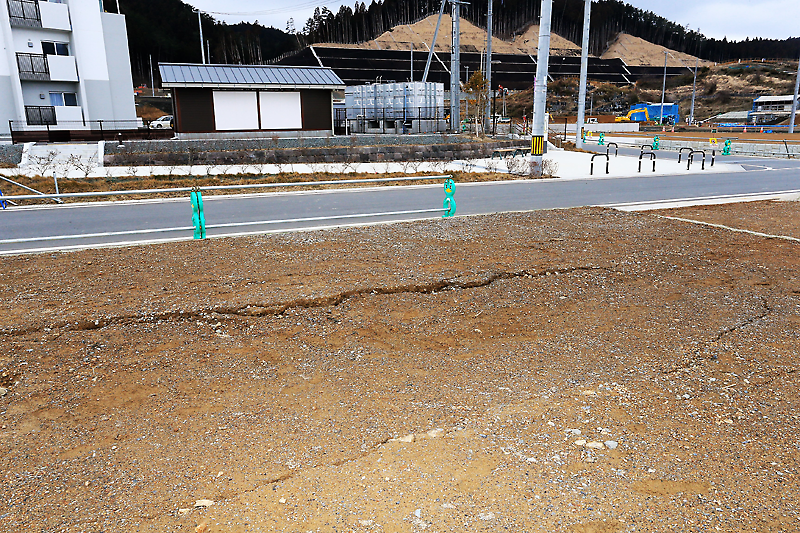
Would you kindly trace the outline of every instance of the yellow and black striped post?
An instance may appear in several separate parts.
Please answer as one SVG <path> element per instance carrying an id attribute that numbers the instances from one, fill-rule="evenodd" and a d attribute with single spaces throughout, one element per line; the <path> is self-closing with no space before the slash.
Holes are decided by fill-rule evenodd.
<path id="1" fill-rule="evenodd" d="M 532 141 L 531 156 L 544 156 L 544 147 L 545 145 L 544 136 L 532 136 Z"/>

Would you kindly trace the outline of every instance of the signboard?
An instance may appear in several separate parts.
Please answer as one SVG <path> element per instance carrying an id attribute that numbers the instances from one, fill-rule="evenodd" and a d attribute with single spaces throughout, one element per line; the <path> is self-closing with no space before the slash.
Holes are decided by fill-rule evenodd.
<path id="1" fill-rule="evenodd" d="M 709 142 L 712 148 L 718 148 L 719 144 L 719 142 L 717 138 L 711 138 L 710 137 Z"/>

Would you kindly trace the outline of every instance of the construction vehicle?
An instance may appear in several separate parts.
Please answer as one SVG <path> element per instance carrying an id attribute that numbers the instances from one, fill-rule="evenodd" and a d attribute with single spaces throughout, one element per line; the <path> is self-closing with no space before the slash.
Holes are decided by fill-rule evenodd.
<path id="1" fill-rule="evenodd" d="M 641 103 L 633 105 L 627 115 L 616 117 L 615 122 L 648 122 L 652 120 L 659 123 L 666 124 L 677 124 L 680 120 L 679 108 L 678 104 L 670 103 L 661 104 L 659 103 Z M 661 118 L 663 109 L 663 119 Z"/>
<path id="2" fill-rule="evenodd" d="M 622 116 L 618 116 L 615 118 L 615 122 L 629 122 L 633 121 L 640 122 L 646 122 L 650 120 L 648 111 L 646 107 L 642 109 L 631 109 L 626 115 Z M 644 120 L 634 120 L 634 115 L 644 113 Z"/>

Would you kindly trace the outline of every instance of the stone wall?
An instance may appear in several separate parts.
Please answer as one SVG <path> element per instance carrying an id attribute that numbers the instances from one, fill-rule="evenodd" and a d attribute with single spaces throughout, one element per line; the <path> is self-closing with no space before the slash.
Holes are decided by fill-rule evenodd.
<path id="1" fill-rule="evenodd" d="M 19 144 L 2 144 L 0 147 L 0 167 L 11 165 L 17 165 L 21 162 L 23 151 L 23 145 Z"/>
<path id="2" fill-rule="evenodd" d="M 456 136 L 434 135 L 406 136 L 373 136 L 303 139 L 278 139 L 163 141 L 145 141 L 127 142 L 121 147 L 112 143 L 106 143 L 104 162 L 106 166 L 135 165 L 202 165 L 275 163 L 280 164 L 315 163 L 441 160 L 470 159 L 489 157 L 497 148 L 528 147 L 528 142 L 523 140 L 507 141 L 469 142 Z"/>

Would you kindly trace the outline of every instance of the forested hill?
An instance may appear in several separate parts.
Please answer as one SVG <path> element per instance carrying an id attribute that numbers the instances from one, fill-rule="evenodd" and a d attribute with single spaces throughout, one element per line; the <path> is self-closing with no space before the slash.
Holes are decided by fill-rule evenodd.
<path id="1" fill-rule="evenodd" d="M 641 10 L 619 0 L 601 0 L 593 3 L 590 53 L 600 56 L 620 32 L 628 33 L 659 45 L 717 62 L 749 58 L 797 58 L 800 53 L 800 38 L 781 40 L 757 39 L 734 42 L 707 38 L 697 31 L 686 28 L 648 11 Z M 324 8 L 318 10 L 305 26 L 304 33 L 309 42 L 329 42 L 356 43 L 372 39 L 396 25 L 412 23 L 438 11 L 441 0 L 375 0 L 369 6 L 364 2 L 356 2 L 354 8 L 342 6 L 336 14 Z M 493 29 L 499 37 L 510 38 L 530 24 L 537 24 L 540 14 L 541 0 L 494 0 Z M 552 30 L 579 45 L 582 36 L 584 0 L 553 0 Z M 469 5 L 462 7 L 462 16 L 480 27 L 486 27 L 486 0 L 466 0 Z"/>
<path id="2" fill-rule="evenodd" d="M 150 55 L 156 72 L 158 62 L 201 62 L 201 56 L 198 17 L 192 7 L 179 0 L 119 0 L 120 10 L 126 17 L 133 75 L 135 84 L 149 84 L 149 67 Z M 261 64 L 299 47 L 298 37 L 274 28 L 266 28 L 258 24 L 243 23 L 232 25 L 217 22 L 209 16 L 203 14 L 203 36 L 210 46 L 211 61 L 215 63 L 246 64 Z M 105 9 L 109 12 L 116 12 L 116 0 L 104 0 Z"/>
<path id="3" fill-rule="evenodd" d="M 335 14 L 326 8 L 319 8 L 296 35 L 273 28 L 265 28 L 257 23 L 223 24 L 203 14 L 204 38 L 210 46 L 211 63 L 254 64 L 264 63 L 283 54 L 315 42 L 357 43 L 372 39 L 396 25 L 415 22 L 439 10 L 441 0 L 373 0 L 371 4 L 356 1 L 353 8 L 343 5 Z M 800 52 L 800 38 L 781 40 L 757 39 L 734 42 L 707 38 L 699 33 L 618 0 L 601 0 L 593 3 L 591 43 L 592 54 L 600 55 L 621 31 L 660 45 L 716 62 L 753 58 L 796 58 Z M 179 0 L 119 0 L 122 13 L 126 15 L 132 64 L 135 84 L 149 83 L 149 61 L 151 54 L 154 67 L 159 62 L 200 62 L 201 56 L 197 16 L 192 7 Z M 494 0 L 494 31 L 497 36 L 507 38 L 538 22 L 541 0 Z M 554 0 L 552 26 L 554 32 L 579 44 L 582 33 L 584 0 Z M 470 4 L 461 9 L 464 17 L 479 26 L 486 26 L 486 0 L 465 0 Z M 116 0 L 104 0 L 107 12 L 116 12 Z"/>

